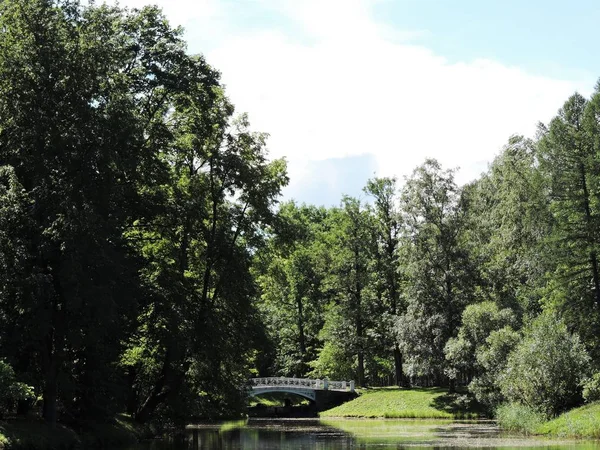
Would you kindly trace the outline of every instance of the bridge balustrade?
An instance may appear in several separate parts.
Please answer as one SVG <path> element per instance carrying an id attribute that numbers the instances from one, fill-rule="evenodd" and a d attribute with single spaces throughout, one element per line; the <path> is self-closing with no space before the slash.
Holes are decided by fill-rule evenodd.
<path id="1" fill-rule="evenodd" d="M 354 381 L 336 381 L 316 379 L 290 378 L 288 377 L 263 377 L 249 380 L 252 387 L 260 388 L 265 387 L 289 387 L 306 388 L 318 390 L 324 390 L 347 391 L 354 392 Z"/>

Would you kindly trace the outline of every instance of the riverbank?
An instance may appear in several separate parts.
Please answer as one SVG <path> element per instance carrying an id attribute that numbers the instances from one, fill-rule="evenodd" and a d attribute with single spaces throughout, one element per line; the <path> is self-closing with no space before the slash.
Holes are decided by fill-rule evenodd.
<path id="1" fill-rule="evenodd" d="M 532 409 L 518 404 L 502 405 L 497 412 L 497 421 L 501 429 L 512 432 L 556 438 L 600 439 L 600 401 L 572 409 L 550 420 L 546 420 L 544 416 Z"/>
<path id="2" fill-rule="evenodd" d="M 30 419 L 16 419 L 0 421 L 0 450 L 68 450 L 78 448 L 109 448 L 137 443 L 142 439 L 151 435 L 151 430 L 140 426 L 123 414 L 108 423 L 85 424 L 76 430 L 59 424 L 52 428 L 47 425 L 42 421 Z"/>
<path id="3" fill-rule="evenodd" d="M 459 393 L 450 394 L 446 388 L 379 388 L 362 390 L 358 398 L 326 411 L 320 413 L 321 417 L 377 418 L 444 419 L 475 419 L 484 417 L 483 412 L 475 402 L 470 401 L 467 396 Z"/>

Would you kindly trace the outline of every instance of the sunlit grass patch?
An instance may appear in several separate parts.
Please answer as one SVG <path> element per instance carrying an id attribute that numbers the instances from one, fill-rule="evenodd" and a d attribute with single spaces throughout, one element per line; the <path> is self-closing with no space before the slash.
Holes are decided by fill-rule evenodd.
<path id="1" fill-rule="evenodd" d="M 461 396 L 456 394 L 449 394 L 446 388 L 417 388 L 411 389 L 389 388 L 380 389 L 363 390 L 359 397 L 351 401 L 329 410 L 321 413 L 321 417 L 352 417 L 375 418 L 441 419 L 476 418 L 481 415 L 469 402 L 461 402 Z"/>
<path id="2" fill-rule="evenodd" d="M 576 408 L 563 414 L 558 417 L 539 426 L 536 430 L 537 434 L 542 434 L 550 436 L 563 437 L 591 438 L 600 439 L 600 402 L 595 403 Z"/>

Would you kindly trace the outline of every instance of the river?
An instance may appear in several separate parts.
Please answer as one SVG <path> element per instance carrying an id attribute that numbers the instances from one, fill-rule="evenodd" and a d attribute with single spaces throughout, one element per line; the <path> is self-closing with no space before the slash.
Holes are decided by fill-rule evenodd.
<path id="1" fill-rule="evenodd" d="M 321 420 L 315 419 L 252 419 L 248 421 L 228 422 L 213 424 L 199 424 L 188 427 L 186 438 L 178 441 L 155 441 L 143 443 L 129 450 L 204 450 L 285 449 L 326 450 L 365 449 L 399 449 L 407 447 L 430 448 L 497 448 L 508 449 L 517 448 L 522 450 L 527 448 L 544 449 L 600 450 L 600 441 L 552 440 L 536 437 L 527 437 L 501 432 L 492 422 L 456 422 L 446 421 L 354 419 Z"/>

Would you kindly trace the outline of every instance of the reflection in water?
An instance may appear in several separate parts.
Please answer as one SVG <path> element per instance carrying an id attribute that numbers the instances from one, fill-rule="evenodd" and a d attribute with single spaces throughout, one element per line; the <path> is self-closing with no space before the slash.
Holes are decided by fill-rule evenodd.
<path id="1" fill-rule="evenodd" d="M 155 441 L 142 444 L 128 450 L 217 450 L 284 449 L 329 450 L 362 449 L 445 448 L 496 448 L 524 450 L 528 448 L 560 450 L 566 449 L 579 450 L 600 450 L 600 443 L 593 441 L 554 441 L 503 434 L 492 423 L 469 423 L 434 421 L 394 420 L 292 420 L 254 419 L 249 421 L 235 422 L 220 424 L 201 424 L 189 428 L 185 439 L 178 441 Z"/>

